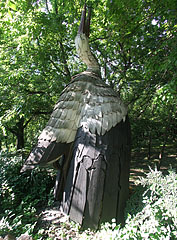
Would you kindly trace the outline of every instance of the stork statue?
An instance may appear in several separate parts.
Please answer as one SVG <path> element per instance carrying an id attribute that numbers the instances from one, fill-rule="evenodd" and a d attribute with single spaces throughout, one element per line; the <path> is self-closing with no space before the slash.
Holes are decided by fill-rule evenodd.
<path id="1" fill-rule="evenodd" d="M 123 222 L 124 214 L 124 208 L 128 197 L 129 179 L 130 147 L 130 126 L 127 114 L 127 108 L 114 90 L 101 79 L 100 68 L 98 62 L 90 50 L 89 44 L 90 8 L 86 20 L 86 5 L 82 13 L 80 26 L 75 41 L 77 52 L 80 58 L 87 66 L 87 70 L 73 77 L 61 94 L 47 125 L 39 136 L 37 145 L 33 149 L 22 168 L 22 172 L 33 168 L 38 165 L 43 166 L 54 165 L 58 170 L 55 188 L 55 198 L 60 201 L 60 207 L 65 213 L 69 215 L 71 220 L 80 223 L 83 228 L 88 228 L 97 229 L 100 223 L 108 221 L 115 218 L 118 223 Z"/>

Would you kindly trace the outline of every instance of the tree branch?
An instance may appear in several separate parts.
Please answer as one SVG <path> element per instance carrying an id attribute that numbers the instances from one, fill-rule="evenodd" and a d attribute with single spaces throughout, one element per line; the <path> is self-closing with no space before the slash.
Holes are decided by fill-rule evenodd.
<path id="1" fill-rule="evenodd" d="M 47 0 L 45 0 L 46 8 L 48 13 L 50 13 Z"/>
<path id="2" fill-rule="evenodd" d="M 60 69 L 54 61 L 50 58 L 49 60 L 57 70 L 58 72 L 62 72 L 63 75 L 67 76 L 67 74 Z"/>
<path id="3" fill-rule="evenodd" d="M 39 94 L 43 94 L 42 95 L 46 93 L 47 92 L 39 91 L 33 91 L 26 89 L 24 89 L 24 91 L 31 95 Z"/>
<path id="4" fill-rule="evenodd" d="M 52 111 L 39 111 L 41 110 L 37 111 L 37 110 L 32 113 L 35 115 L 48 115 L 52 113 Z"/>
<path id="5" fill-rule="evenodd" d="M 63 45 L 61 41 L 59 41 L 60 46 L 62 53 L 62 58 L 64 66 L 65 71 L 67 75 L 67 77 L 68 75 L 70 79 L 71 77 L 71 76 L 68 66 L 67 61 L 65 56 L 67 56 L 64 50 L 64 49 Z"/>
<path id="6" fill-rule="evenodd" d="M 29 123 L 33 118 L 33 116 L 29 118 L 26 122 L 23 127 L 23 129 L 25 129 Z"/>

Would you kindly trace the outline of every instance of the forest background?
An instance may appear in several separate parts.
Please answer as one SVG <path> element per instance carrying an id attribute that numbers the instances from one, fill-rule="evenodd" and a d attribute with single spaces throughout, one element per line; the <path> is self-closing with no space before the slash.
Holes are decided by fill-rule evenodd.
<path id="1" fill-rule="evenodd" d="M 176 7 L 174 0 L 161 1 L 133 0 L 126 1 L 122 0 L 100 0 L 87 2 L 93 8 L 92 15 L 90 45 L 100 64 L 103 79 L 117 91 L 128 106 L 132 129 L 132 139 L 133 147 L 142 147 L 144 143 L 152 145 L 151 141 L 158 141 L 162 146 L 167 140 L 173 142 L 176 132 L 175 117 L 177 78 L 176 68 L 177 66 L 176 33 L 177 28 Z M 30 150 L 39 133 L 43 129 L 62 90 L 70 80 L 72 76 L 84 70 L 85 66 L 79 61 L 74 44 L 74 39 L 77 33 L 81 11 L 85 1 L 69 1 L 55 0 L 38 1 L 25 0 L 21 1 L 1 1 L 0 24 L 0 141 L 1 148 L 10 150 L 26 148 Z"/>
<path id="2" fill-rule="evenodd" d="M 175 149 L 177 126 L 176 128 L 177 58 L 177 10 L 176 1 L 172 0 L 161 1 L 153 0 L 90 0 L 86 3 L 92 7 L 92 12 L 90 42 L 91 49 L 97 58 L 101 68 L 102 79 L 118 92 L 128 106 L 132 132 L 132 154 L 139 154 L 143 151 L 149 161 L 152 157 L 155 150 L 157 156 L 159 170 L 164 158 L 164 153 L 170 149 Z M 35 143 L 40 132 L 45 126 L 59 97 L 61 92 L 75 74 L 85 70 L 85 65 L 81 63 L 76 53 L 74 41 L 78 28 L 82 9 L 85 1 L 81 0 L 13 0 L 0 0 L 0 137 L 1 163 L 12 161 L 7 156 L 15 152 L 22 152 L 22 159 L 21 165 Z"/>

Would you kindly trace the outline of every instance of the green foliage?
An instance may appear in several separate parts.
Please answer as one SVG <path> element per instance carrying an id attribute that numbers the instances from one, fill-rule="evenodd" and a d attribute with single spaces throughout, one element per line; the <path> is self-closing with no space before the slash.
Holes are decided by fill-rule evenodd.
<path id="1" fill-rule="evenodd" d="M 125 228 L 118 233 L 117 237 L 123 239 L 127 239 L 126 236 L 128 234 L 130 239 L 175 239 L 177 232 L 177 220 L 176 216 L 177 210 L 176 202 L 177 186 L 177 176 L 174 171 L 170 170 L 168 175 L 164 176 L 163 177 L 162 173 L 156 170 L 155 171 L 151 170 L 145 177 L 140 179 L 139 183 L 146 188 L 142 196 L 142 200 L 138 201 L 142 210 L 138 211 L 132 208 L 132 199 L 130 199 L 127 208 L 127 212 L 129 212 L 129 217 L 127 218 Z M 135 204 L 139 204 L 136 201 Z"/>
<path id="2" fill-rule="evenodd" d="M 39 169 L 33 170 L 32 172 L 20 173 L 22 162 L 20 155 L 1 154 L 0 163 L 1 176 L 0 174 L 0 219 L 0 235 L 4 235 L 8 232 L 12 232 L 18 236 L 26 232 L 33 235 L 34 239 L 43 239 L 44 235 L 48 239 L 48 234 L 55 236 L 59 236 L 64 238 L 69 235 L 75 239 L 150 239 L 167 239 L 175 239 L 177 232 L 177 220 L 176 216 L 177 212 L 176 200 L 177 190 L 177 174 L 171 169 L 168 174 L 164 175 L 159 171 L 150 169 L 150 172 L 144 177 L 139 180 L 135 191 L 128 201 L 125 213 L 125 226 L 116 225 L 114 218 L 111 223 L 104 223 L 99 231 L 93 232 L 89 230 L 80 233 L 78 224 L 70 223 L 67 218 L 61 222 L 59 227 L 49 224 L 45 227 L 37 224 L 39 220 L 38 211 L 52 203 L 52 194 L 51 190 L 54 185 L 54 174 L 51 170 Z"/>
<path id="3" fill-rule="evenodd" d="M 131 121 L 133 146 L 138 151 L 149 144 L 152 137 L 152 142 L 158 142 L 159 146 L 164 145 L 167 141 L 171 143 L 176 141 L 176 83 L 177 79 L 176 70 L 177 63 L 176 40 L 176 3 L 172 0 L 163 1 L 119 0 L 90 0 L 86 2 L 93 8 L 92 16 L 90 41 L 92 50 L 97 57 L 102 69 L 102 78 L 118 91 L 129 106 L 129 116 Z M 55 104 L 61 92 L 73 75 L 86 69 L 76 55 L 74 45 L 74 38 L 77 32 L 81 11 L 85 1 L 72 1 L 50 0 L 46 1 L 20 0 L 1 0 L 0 5 L 0 130 L 0 149 L 7 149 L 11 151 L 15 149 L 16 142 L 21 136 L 29 152 L 39 133 L 44 127 Z M 22 164 L 22 160 L 19 156 L 1 155 L 0 164 L 0 210 L 2 219 L 0 225 L 0 234 L 10 229 L 14 228 L 17 235 L 29 229 L 33 232 L 36 222 L 36 210 L 38 206 L 45 205 L 48 200 L 49 189 L 53 186 L 53 175 L 45 170 L 36 169 L 30 173 L 19 174 Z M 121 239 L 141 239 L 147 236 L 151 239 L 160 239 L 160 232 L 163 238 L 168 240 L 168 233 L 162 228 L 167 228 L 172 240 L 174 233 L 174 212 L 169 211 L 168 205 L 174 210 L 172 195 L 176 182 L 175 175 L 171 173 L 167 177 L 160 176 L 158 172 L 152 172 L 141 182 L 148 190 L 143 194 L 143 188 L 139 189 L 130 201 L 130 208 L 127 213 L 131 214 L 124 229 L 112 231 L 113 223 L 110 230 L 108 226 L 104 226 L 102 231 L 103 237 L 105 230 L 117 238 L 122 234 Z M 155 233 L 146 233 L 147 228 L 152 221 Z M 158 179 L 157 184 L 153 183 Z"/>
<path id="4" fill-rule="evenodd" d="M 96 239 L 103 240 L 101 239 L 114 240 L 124 239 L 127 240 L 143 240 L 147 239 L 166 240 L 175 240 L 177 233 L 177 207 L 176 203 L 177 187 L 177 174 L 171 169 L 168 174 L 164 175 L 159 171 L 150 169 L 150 172 L 144 177 L 139 180 L 135 191 L 128 201 L 127 204 L 125 216 L 125 226 L 116 225 L 115 219 L 113 219 L 111 223 L 102 224 L 101 228 L 98 232 L 93 232 L 89 230 L 77 234 L 76 238 L 71 236 L 71 239 L 80 239 L 87 240 L 91 239 L 96 240 Z M 77 232 L 77 226 L 71 226 L 73 231 Z M 63 231 L 68 232 L 64 228 Z"/>
<path id="5" fill-rule="evenodd" d="M 35 226 L 37 222 L 37 208 L 44 208 L 51 200 L 51 190 L 54 185 L 54 175 L 52 171 L 48 171 L 44 169 L 36 169 L 31 172 L 19 173 L 22 166 L 22 158 L 17 155 L 5 154 L 1 153 L 0 160 L 0 169 L 1 173 L 0 178 L 0 216 L 1 220 L 0 229 L 0 236 L 12 230 L 14 234 L 19 235 L 28 231 L 29 233 L 33 232 Z"/>
<path id="6" fill-rule="evenodd" d="M 158 240 L 163 239 L 163 240 L 176 239 L 177 231 L 177 207 L 176 203 L 177 189 L 177 174 L 172 170 L 165 176 L 162 175 L 162 172 L 155 170 L 155 171 L 151 169 L 149 173 L 144 177 L 139 180 L 140 185 L 136 188 L 136 192 L 132 195 L 127 204 L 126 212 L 127 217 L 126 218 L 125 226 L 122 228 L 116 225 L 113 220 L 112 224 L 107 224 L 102 226 L 102 230 L 98 233 L 94 239 L 136 239 L 154 239 Z"/>
<path id="7" fill-rule="evenodd" d="M 63 88 L 70 80 L 72 75 L 82 71 L 85 67 L 76 56 L 74 42 L 84 1 L 62 1 L 58 0 L 40 1 L 9 1 L 3 0 L 0 4 L 1 9 L 0 18 L 0 43 L 1 47 L 0 56 L 0 138 L 3 149 L 10 145 L 15 145 L 19 130 L 18 122 L 23 118 L 24 141 L 25 145 L 30 146 L 31 142 L 38 134 L 33 135 L 43 128 Z M 147 129 L 152 129 L 151 136 L 157 139 L 155 126 L 159 123 L 160 129 L 167 129 L 167 137 L 174 138 L 175 132 L 174 124 L 176 119 L 175 113 L 176 91 L 176 27 L 176 6 L 173 0 L 169 0 L 162 3 L 157 1 L 123 0 L 91 0 L 86 3 L 93 8 L 92 15 L 90 41 L 92 50 L 97 57 L 102 69 L 102 78 L 109 83 L 118 91 L 129 106 L 129 113 L 132 124 L 132 129 L 135 146 L 142 142 L 146 144 L 143 140 L 144 134 L 136 141 L 139 131 L 137 126 L 141 125 L 141 129 L 145 128 L 145 134 L 149 133 Z M 164 139 L 162 137 L 159 142 L 163 143 Z"/>

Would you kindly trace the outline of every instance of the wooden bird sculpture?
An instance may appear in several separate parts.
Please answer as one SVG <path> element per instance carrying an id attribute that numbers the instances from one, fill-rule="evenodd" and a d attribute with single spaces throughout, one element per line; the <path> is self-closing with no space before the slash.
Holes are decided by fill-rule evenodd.
<path id="1" fill-rule="evenodd" d="M 28 169 L 32 169 L 36 166 L 42 166 L 53 165 L 58 168 L 58 174 L 56 182 L 55 191 L 56 199 L 60 200 L 60 208 L 73 220 L 81 224 L 85 228 L 97 228 L 101 222 L 110 221 L 113 217 L 119 222 L 123 222 L 123 210 L 128 197 L 129 175 L 130 149 L 130 127 L 126 107 L 119 97 L 117 93 L 101 79 L 100 68 L 98 62 L 91 52 L 89 44 L 90 9 L 86 21 L 86 5 L 82 13 L 80 26 L 75 41 L 77 52 L 80 58 L 87 66 L 87 70 L 73 77 L 71 81 L 62 92 L 60 97 L 46 126 L 38 138 L 38 142 L 27 159 L 22 169 L 22 172 Z"/>

